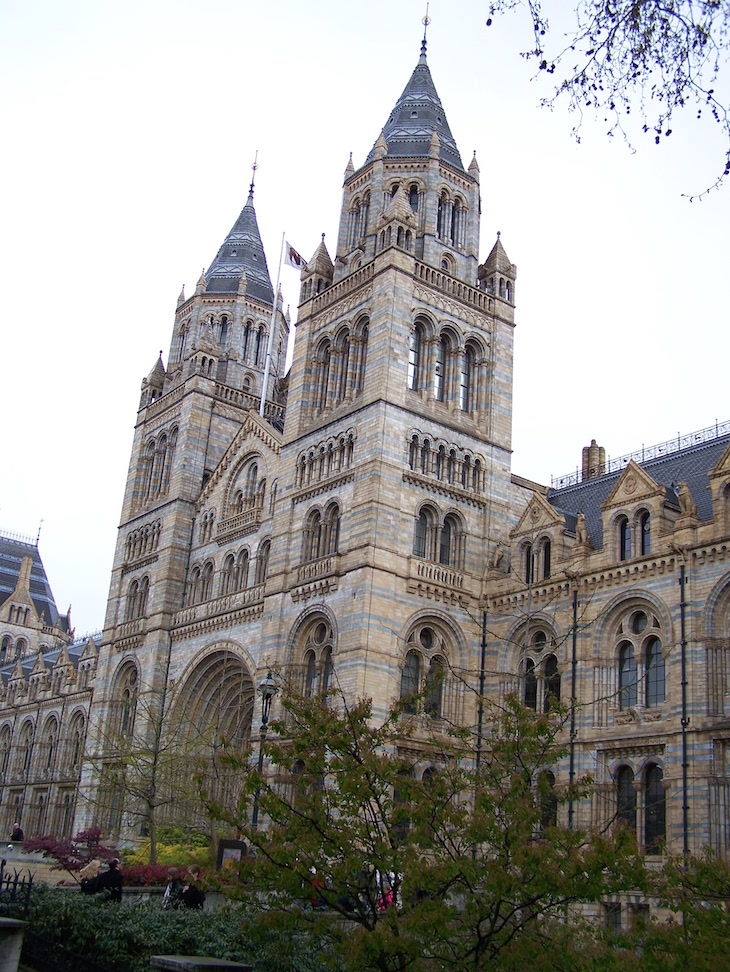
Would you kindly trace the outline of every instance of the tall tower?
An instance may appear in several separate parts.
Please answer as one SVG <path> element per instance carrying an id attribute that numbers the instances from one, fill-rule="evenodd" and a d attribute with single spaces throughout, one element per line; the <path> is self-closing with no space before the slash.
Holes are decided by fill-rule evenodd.
<path id="1" fill-rule="evenodd" d="M 106 752 L 118 750 L 120 736 L 145 733 L 144 721 L 154 720 L 157 704 L 169 704 L 168 685 L 188 659 L 175 642 L 179 613 L 189 599 L 191 551 L 201 539 L 215 547 L 216 511 L 198 511 L 200 495 L 245 422 L 257 424 L 266 440 L 274 443 L 283 424 L 285 396 L 282 380 L 289 328 L 278 294 L 273 316 L 274 295 L 253 203 L 253 181 L 246 203 L 208 269 L 201 274 L 192 297 L 179 296 L 166 370 L 160 357 L 143 382 L 116 547 L 97 676 L 89 748 L 96 760 L 94 769 L 87 767 L 84 789 L 95 796 L 85 821 L 95 819 L 111 832 L 120 829 L 122 799 L 120 795 L 99 796 L 99 768 Z M 271 370 L 264 420 L 258 418 L 269 332 L 274 319 Z M 217 590 L 211 566 L 196 576 L 196 595 L 210 599 Z M 252 497 L 259 495 L 261 485 L 257 479 L 247 485 Z"/>
<path id="2" fill-rule="evenodd" d="M 408 685 L 421 682 L 436 668 L 451 672 L 442 681 L 444 715 L 470 720 L 462 685 L 474 670 L 478 633 L 472 620 L 482 593 L 482 579 L 490 549 L 508 542 L 508 508 L 514 493 L 510 473 L 513 330 L 515 269 L 498 241 L 484 267 L 478 264 L 480 199 L 479 170 L 475 156 L 466 170 L 428 67 L 424 37 L 418 63 L 366 160 L 357 170 L 351 158 L 346 168 L 337 246 L 333 262 L 323 240 L 303 273 L 294 357 L 291 371 L 279 493 L 283 514 L 274 522 L 267 600 L 271 622 L 264 642 L 284 666 L 302 666 L 304 685 L 336 679 L 347 694 L 373 697 L 380 712 Z M 327 648 L 321 652 L 312 633 L 318 626 Z"/>

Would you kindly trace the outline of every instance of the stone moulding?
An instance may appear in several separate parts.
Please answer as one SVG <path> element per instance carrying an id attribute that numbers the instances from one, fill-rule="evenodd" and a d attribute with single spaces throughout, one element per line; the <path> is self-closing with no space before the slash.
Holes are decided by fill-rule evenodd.
<path id="1" fill-rule="evenodd" d="M 132 571 L 144 568 L 157 561 L 158 559 L 158 554 L 154 553 L 132 561 L 122 563 L 121 572 L 124 575 Z"/>

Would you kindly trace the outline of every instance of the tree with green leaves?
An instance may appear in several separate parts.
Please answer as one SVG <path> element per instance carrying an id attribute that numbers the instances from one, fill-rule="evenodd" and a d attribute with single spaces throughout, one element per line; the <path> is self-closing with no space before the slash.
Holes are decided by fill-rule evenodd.
<path id="1" fill-rule="evenodd" d="M 707 118 L 720 126 L 725 141 L 724 158 L 718 162 L 717 179 L 699 195 L 719 186 L 730 171 L 730 118 L 727 103 L 718 90 L 726 81 L 724 73 L 730 50 L 730 4 L 722 0 L 579 0 L 567 31 L 552 29 L 550 19 L 562 17 L 565 11 L 542 0 L 490 0 L 486 24 L 491 27 L 498 15 L 520 8 L 528 12 L 532 29 L 531 43 L 522 55 L 551 77 L 554 84 L 553 93 L 542 102 L 550 106 L 563 101 L 580 118 L 573 131 L 578 138 L 584 111 L 592 111 L 608 125 L 608 135 L 621 134 L 630 142 L 626 126 L 631 115 L 639 115 L 642 130 L 658 144 L 671 135 L 678 122 L 677 115 L 683 109 L 690 109 L 697 120 Z"/>
<path id="2" fill-rule="evenodd" d="M 567 918 L 580 902 L 595 901 L 620 889 L 645 886 L 645 873 L 632 834 L 620 827 L 613 835 L 591 835 L 557 825 L 560 803 L 588 794 L 590 780 L 579 780 L 571 790 L 556 790 L 551 769 L 566 752 L 560 741 L 566 711 L 557 704 L 549 714 L 535 714 L 510 696 L 502 708 L 491 706 L 485 720 L 482 758 L 477 770 L 474 738 L 470 731 L 451 729 L 428 713 L 428 695 L 398 703 L 381 723 L 375 722 L 370 700 L 349 703 L 335 692 L 307 699 L 288 687 L 283 693 L 281 718 L 273 721 L 265 747 L 267 769 L 260 775 L 252 763 L 232 754 L 230 764 L 242 777 L 241 801 L 233 812 L 211 802 L 210 811 L 248 841 L 257 856 L 245 862 L 236 895 L 255 899 L 280 927 L 286 919 L 298 925 L 305 920 L 332 945 L 332 957 L 350 968 L 390 971 L 410 969 L 474 969 L 495 965 L 524 967 L 545 949 L 554 928 L 565 939 Z M 252 801 L 257 798 L 263 826 L 255 829 L 249 822 Z"/>

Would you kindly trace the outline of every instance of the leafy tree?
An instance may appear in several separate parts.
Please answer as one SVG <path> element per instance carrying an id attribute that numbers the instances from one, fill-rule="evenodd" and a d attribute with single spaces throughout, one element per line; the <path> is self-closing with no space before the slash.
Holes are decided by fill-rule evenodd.
<path id="1" fill-rule="evenodd" d="M 487 25 L 492 25 L 494 17 L 519 7 L 529 12 L 534 40 L 523 56 L 554 77 L 555 92 L 543 102 L 550 106 L 563 99 L 581 120 L 584 109 L 593 109 L 608 125 L 608 133 L 626 136 L 626 118 L 634 112 L 640 116 L 643 130 L 658 144 L 672 133 L 678 110 L 692 106 L 697 118 L 708 117 L 721 126 L 725 141 L 725 158 L 718 166 L 717 179 L 702 194 L 719 186 L 730 171 L 730 114 L 715 92 L 729 53 L 730 27 L 730 5 L 722 0 L 577 0 L 574 25 L 566 36 L 550 30 L 549 5 L 538 0 L 491 0 Z M 580 119 L 573 131 L 578 136 L 581 124 Z"/>
<path id="2" fill-rule="evenodd" d="M 536 715 L 511 697 L 502 709 L 492 708 L 485 723 L 486 748 L 477 774 L 471 733 L 447 729 L 424 712 L 412 715 L 413 700 L 397 705 L 381 724 L 375 724 L 369 699 L 349 705 L 337 694 L 305 699 L 289 688 L 283 694 L 284 718 L 274 722 L 266 750 L 272 773 L 262 775 L 234 755 L 230 762 L 242 776 L 242 797 L 235 813 L 211 803 L 213 815 L 226 821 L 256 849 L 256 857 L 242 868 L 243 882 L 233 892 L 242 897 L 252 896 L 281 923 L 285 917 L 308 922 L 334 946 L 333 956 L 358 969 L 475 969 L 498 963 L 525 967 L 544 950 L 553 928 L 566 936 L 563 920 L 577 902 L 599 900 L 605 893 L 644 885 L 644 871 L 631 834 L 620 828 L 611 838 L 555 826 L 559 803 L 586 794 L 591 782 L 583 779 L 572 790 L 555 791 L 549 769 L 566 753 L 558 738 L 566 712 L 556 706 L 550 715 Z M 257 794 L 265 828 L 255 829 L 248 822 L 251 799 Z"/>
<path id="3" fill-rule="evenodd" d="M 40 852 L 43 856 L 54 860 L 53 869 L 65 871 L 78 881 L 77 872 L 93 859 L 107 861 L 117 856 L 117 850 L 102 844 L 102 832 L 97 826 L 78 833 L 75 838 L 56 838 L 52 834 L 23 840 L 23 850 L 29 852 Z"/>

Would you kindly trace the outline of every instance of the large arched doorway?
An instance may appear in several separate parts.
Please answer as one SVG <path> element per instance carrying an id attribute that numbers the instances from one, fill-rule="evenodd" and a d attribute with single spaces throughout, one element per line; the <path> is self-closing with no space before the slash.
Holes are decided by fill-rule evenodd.
<path id="1" fill-rule="evenodd" d="M 170 800 L 164 816 L 167 823 L 208 831 L 210 826 L 201 790 L 210 799 L 224 807 L 234 807 L 238 797 L 236 775 L 223 755 L 245 753 L 249 744 L 255 697 L 254 681 L 245 660 L 237 650 L 226 645 L 209 650 L 192 668 L 187 675 L 171 712 L 171 730 L 174 735 L 176 756 L 174 771 L 171 775 Z"/>

